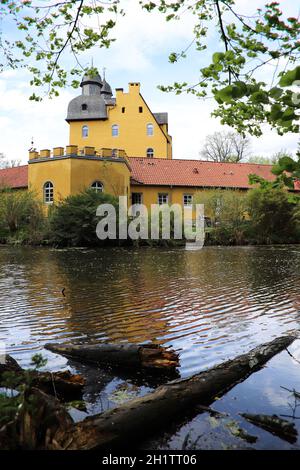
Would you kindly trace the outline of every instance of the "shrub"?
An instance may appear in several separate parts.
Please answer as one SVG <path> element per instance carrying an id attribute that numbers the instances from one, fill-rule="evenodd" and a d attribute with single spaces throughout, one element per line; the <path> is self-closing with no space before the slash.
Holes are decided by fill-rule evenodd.
<path id="1" fill-rule="evenodd" d="M 45 223 L 45 218 L 43 214 L 41 203 L 36 199 L 34 194 L 30 191 L 17 191 L 6 188 L 0 190 L 0 235 L 1 241 L 7 241 L 15 243 L 32 242 L 41 242 L 43 238 L 43 231 Z"/>
<path id="2" fill-rule="evenodd" d="M 300 212 L 299 209 L 299 199 L 292 196 L 282 187 L 273 187 L 270 185 L 250 190 L 248 197 L 249 207 L 249 213 L 251 220 L 251 235 L 256 243 L 280 243 L 299 242 L 299 235 L 296 234 L 299 229 Z"/>
<path id="3" fill-rule="evenodd" d="M 195 202 L 204 204 L 204 215 L 211 220 L 213 227 L 208 230 L 208 242 L 212 244 L 223 244 L 228 245 L 243 244 L 246 242 L 245 237 L 245 230 L 247 226 L 247 198 L 245 193 L 235 190 L 209 190 L 198 194 L 195 199 Z"/>
<path id="4" fill-rule="evenodd" d="M 87 246 L 100 245 L 107 242 L 100 241 L 97 237 L 96 232 L 96 227 L 99 219 L 96 215 L 96 209 L 101 204 L 107 203 L 112 204 L 118 211 L 118 203 L 116 198 L 107 194 L 96 192 L 92 189 L 88 189 L 78 194 L 69 196 L 50 211 L 49 216 L 49 241 L 56 246 Z"/>

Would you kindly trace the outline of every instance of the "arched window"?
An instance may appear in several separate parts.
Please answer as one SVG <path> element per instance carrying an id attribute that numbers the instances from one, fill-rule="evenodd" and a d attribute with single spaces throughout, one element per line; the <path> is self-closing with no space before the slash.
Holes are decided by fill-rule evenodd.
<path id="1" fill-rule="evenodd" d="M 103 184 L 99 181 L 94 181 L 91 186 L 95 191 L 96 192 L 103 192 Z"/>
<path id="2" fill-rule="evenodd" d="M 153 158 L 154 156 L 154 152 L 153 148 L 148 148 L 146 154 L 148 158 Z"/>
<path id="3" fill-rule="evenodd" d="M 45 183 L 43 187 L 43 193 L 44 203 L 49 203 L 47 204 L 53 203 L 54 197 L 54 190 L 53 183 L 49 181 Z"/>
<path id="4" fill-rule="evenodd" d="M 89 131 L 89 130 L 88 126 L 84 125 L 86 126 L 82 126 L 82 137 L 84 138 L 88 137 Z"/>
<path id="5" fill-rule="evenodd" d="M 153 136 L 154 132 L 154 129 L 153 124 L 149 123 L 148 125 L 147 123 L 147 135 L 149 136 Z"/>
<path id="6" fill-rule="evenodd" d="M 119 134 L 119 126 L 117 124 L 113 124 L 115 125 L 112 125 L 112 136 L 118 136 Z"/>

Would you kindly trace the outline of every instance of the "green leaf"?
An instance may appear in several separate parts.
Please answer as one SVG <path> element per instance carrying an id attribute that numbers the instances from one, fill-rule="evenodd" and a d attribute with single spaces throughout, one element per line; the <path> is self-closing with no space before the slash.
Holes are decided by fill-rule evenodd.
<path id="1" fill-rule="evenodd" d="M 270 116 L 273 121 L 276 121 L 281 118 L 281 117 L 283 113 L 281 105 L 277 104 L 273 104 L 271 108 Z"/>
<path id="2" fill-rule="evenodd" d="M 214 64 L 218 64 L 220 61 L 224 59 L 224 53 L 217 52 L 215 53 L 214 53 L 212 57 L 213 61 Z"/>
<path id="3" fill-rule="evenodd" d="M 297 66 L 296 68 L 287 72 L 282 75 L 280 81 L 279 80 L 279 85 L 283 87 L 290 86 L 294 83 L 293 82 L 300 79 L 300 66 Z"/>
<path id="4" fill-rule="evenodd" d="M 267 104 L 269 103 L 269 99 L 268 94 L 264 91 L 260 90 L 252 94 L 252 95 L 250 98 L 250 100 L 256 103 L 262 103 Z"/>
<path id="5" fill-rule="evenodd" d="M 282 89 L 277 87 L 272 87 L 274 88 L 270 89 L 269 93 L 270 97 L 277 100 L 278 99 L 279 99 L 283 92 L 283 90 Z"/>

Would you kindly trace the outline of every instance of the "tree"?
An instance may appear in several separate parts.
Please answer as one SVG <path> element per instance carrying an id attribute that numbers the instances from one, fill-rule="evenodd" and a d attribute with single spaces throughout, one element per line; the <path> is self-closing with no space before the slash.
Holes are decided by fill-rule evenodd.
<path id="1" fill-rule="evenodd" d="M 281 179 L 284 181 L 285 185 L 294 190 L 296 184 L 300 186 L 299 181 L 300 183 L 300 149 L 296 153 L 297 160 L 287 155 L 279 159 L 277 163 L 273 166 L 272 171 L 277 177 L 277 179 Z"/>
<path id="2" fill-rule="evenodd" d="M 203 159 L 211 160 L 215 162 L 238 162 L 247 156 L 249 151 L 250 145 L 250 140 L 246 137 L 244 137 L 234 132 L 216 132 L 212 134 L 207 136 L 205 142 L 204 146 L 200 154 Z"/>
<path id="3" fill-rule="evenodd" d="M 257 243 L 286 243 L 290 241 L 295 242 L 299 242 L 299 198 L 290 197 L 288 192 L 283 187 L 273 187 L 271 183 L 252 190 L 248 194 L 249 212 L 253 235 Z"/>
<path id="4" fill-rule="evenodd" d="M 275 165 L 279 160 L 280 159 L 287 156 L 291 158 L 293 158 L 292 154 L 286 150 L 282 149 L 281 150 L 275 153 L 269 157 L 267 157 L 259 155 L 254 155 L 250 156 L 247 160 L 247 162 L 252 163 L 262 164 L 271 165 Z"/>
<path id="5" fill-rule="evenodd" d="M 248 133 L 258 136 L 262 134 L 261 123 L 269 123 L 280 135 L 289 132 L 299 133 L 299 95 L 289 88 L 300 79 L 300 66 L 295 66 L 300 52 L 299 41 L 300 25 L 296 1 L 294 16 L 289 17 L 282 11 L 278 2 L 267 3 L 261 8 L 254 10 L 248 1 L 246 15 L 234 0 L 199 0 L 195 2 L 179 0 L 173 2 L 141 0 L 140 6 L 149 12 L 160 11 L 168 21 L 178 21 L 189 13 L 194 20 L 194 27 L 191 32 L 192 42 L 180 52 L 170 52 L 169 61 L 175 63 L 186 57 L 193 48 L 201 53 L 206 49 L 207 62 L 200 68 L 198 83 L 177 82 L 169 86 L 160 86 L 161 90 L 192 93 L 200 97 L 213 96 L 217 102 L 213 115 L 221 118 L 221 123 L 232 126 L 240 133 Z M 0 15 L 5 18 L 6 28 L 0 37 L 0 49 L 2 56 L 0 69 L 26 66 L 33 75 L 31 84 L 35 86 L 46 86 L 50 95 L 57 95 L 59 89 L 67 84 L 70 77 L 73 87 L 79 86 L 78 77 L 84 67 L 80 63 L 80 54 L 94 47 L 109 47 L 114 39 L 111 34 L 119 16 L 124 15 L 127 4 L 125 0 L 109 0 L 105 2 L 98 0 L 61 0 L 57 2 L 33 0 L 1 0 Z M 31 99 L 41 99 L 34 92 Z M 67 58 L 67 68 L 63 64 L 63 58 Z"/>
<path id="6" fill-rule="evenodd" d="M 0 169 L 4 169 L 9 168 L 20 166 L 21 162 L 20 160 L 14 159 L 8 160 L 4 154 L 2 153 L 0 153 Z"/>

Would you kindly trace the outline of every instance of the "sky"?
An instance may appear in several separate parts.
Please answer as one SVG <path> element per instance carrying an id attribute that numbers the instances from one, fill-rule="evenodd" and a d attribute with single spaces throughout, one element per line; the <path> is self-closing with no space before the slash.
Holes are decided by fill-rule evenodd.
<path id="1" fill-rule="evenodd" d="M 127 15 L 119 20 L 114 35 L 117 39 L 108 50 L 95 49 L 84 55 L 81 60 L 84 66 L 88 66 L 93 58 L 93 64 L 101 71 L 105 67 L 107 80 L 113 88 L 124 88 L 125 92 L 129 82 L 139 81 L 141 85 L 141 92 L 153 112 L 169 112 L 169 131 L 173 138 L 173 158 L 198 159 L 207 135 L 219 130 L 229 130 L 220 124 L 217 119 L 210 116 L 214 108 L 214 99 L 201 100 L 191 95 L 177 95 L 161 92 L 156 86 L 171 84 L 175 81 L 187 81 L 191 83 L 197 83 L 199 69 L 205 64 L 206 53 L 191 51 L 187 58 L 180 61 L 175 65 L 168 62 L 169 52 L 184 50 L 193 38 L 192 33 L 193 18 L 187 15 L 181 22 L 166 22 L 162 15 L 153 13 L 149 14 L 140 8 L 137 0 L 125 0 L 127 4 Z M 0 122 L 1 136 L 0 153 L 4 153 L 8 159 L 17 159 L 26 164 L 32 138 L 37 149 L 50 148 L 57 146 L 64 146 L 68 144 L 68 125 L 65 120 L 69 101 L 81 92 L 77 89 L 68 88 L 61 91 L 60 96 L 50 100 L 46 97 L 39 103 L 28 100 L 33 90 L 29 85 L 30 75 L 24 69 L 3 71 L 0 75 Z M 263 136 L 259 138 L 251 138 L 251 153 L 257 155 L 270 156 L 282 149 L 295 152 L 297 145 L 298 135 L 279 136 L 265 125 L 263 132 Z M 298 15 L 296 3 L 292 0 L 284 0 L 284 7 L 293 17 Z M 251 0 L 251 8 L 260 7 L 264 2 L 259 0 Z M 241 11 L 250 3 L 244 0 L 237 0 Z M 218 47 L 215 37 L 208 37 L 209 46 Z M 63 58 L 67 66 L 67 58 Z"/>

